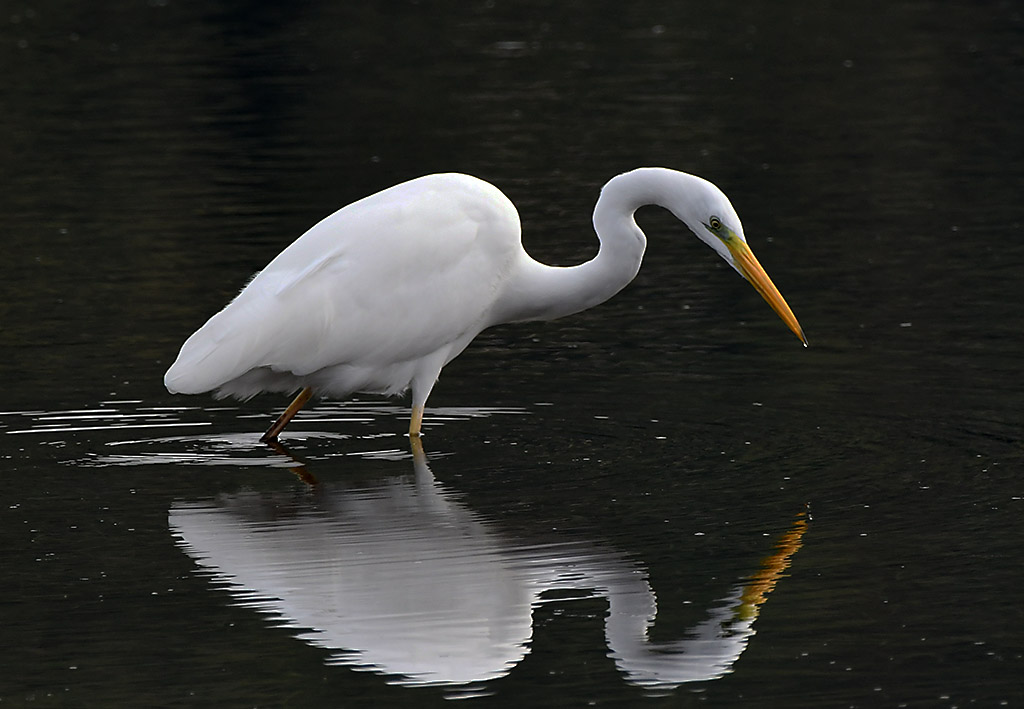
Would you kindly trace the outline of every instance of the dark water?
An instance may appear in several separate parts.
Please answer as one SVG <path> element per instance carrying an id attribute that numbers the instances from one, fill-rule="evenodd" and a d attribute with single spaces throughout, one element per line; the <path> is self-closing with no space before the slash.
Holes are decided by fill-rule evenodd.
<path id="1" fill-rule="evenodd" d="M 2 403 L 0 703 L 17 706 L 423 706 L 458 698 L 479 704 L 521 706 L 1012 706 L 1024 703 L 1022 360 L 1024 116 L 1024 22 L 1016 3 L 676 3 L 302 3 L 170 2 L 14 4 L 0 14 L 3 77 L 0 302 Z M 751 289 L 660 211 L 640 214 L 652 244 L 639 278 L 612 302 L 568 320 L 493 329 L 447 368 L 429 403 L 423 453 L 409 449 L 406 401 L 325 402 L 300 415 L 279 451 L 258 444 L 257 435 L 285 402 L 273 396 L 243 404 L 167 395 L 160 380 L 182 340 L 292 238 L 336 207 L 417 174 L 454 169 L 494 181 L 520 206 L 528 249 L 549 263 L 576 263 L 595 252 L 588 218 L 601 183 L 637 165 L 667 165 L 711 178 L 731 196 L 757 254 L 795 310 L 812 344 L 805 351 Z"/>

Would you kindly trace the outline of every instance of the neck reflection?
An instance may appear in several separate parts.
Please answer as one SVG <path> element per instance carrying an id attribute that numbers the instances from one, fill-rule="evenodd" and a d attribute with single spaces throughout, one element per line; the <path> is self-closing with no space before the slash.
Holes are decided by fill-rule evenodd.
<path id="1" fill-rule="evenodd" d="M 643 567 L 607 545 L 591 540 L 522 543 L 503 535 L 497 525 L 480 517 L 434 478 L 417 440 L 413 446 L 413 477 L 389 477 L 360 488 L 316 481 L 300 462 L 294 471 L 315 489 L 315 495 L 297 499 L 292 492 L 273 493 L 246 492 L 222 495 L 205 502 L 174 503 L 169 513 L 169 527 L 184 551 L 241 605 L 250 607 L 297 631 L 297 638 L 331 652 L 327 663 L 377 672 L 402 685 L 471 685 L 507 675 L 528 653 L 533 631 L 532 613 L 550 591 L 571 591 L 608 600 L 605 634 L 609 654 L 629 683 L 665 690 L 686 682 L 713 680 L 727 674 L 748 645 L 760 609 L 801 545 L 808 520 L 803 512 L 756 572 L 709 606 L 704 620 L 678 634 L 679 640 L 655 642 L 649 636 L 657 615 L 656 597 Z"/>

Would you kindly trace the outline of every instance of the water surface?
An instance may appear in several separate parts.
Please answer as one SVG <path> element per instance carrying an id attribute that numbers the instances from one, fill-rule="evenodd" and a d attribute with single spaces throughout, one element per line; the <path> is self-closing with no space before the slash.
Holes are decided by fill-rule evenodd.
<path id="1" fill-rule="evenodd" d="M 456 697 L 485 705 L 990 706 L 1022 703 L 1019 590 L 1022 526 L 1021 235 L 1022 17 L 1012 4 L 993 2 L 955 8 L 914 1 L 860 5 L 617 3 L 413 3 L 392 7 L 216 3 L 193 7 L 172 1 L 11 8 L 0 29 L 5 92 L 0 278 L 3 591 L 0 699 L 11 705 L 432 706 Z M 560 322 L 502 327 L 485 333 L 444 372 L 427 409 L 423 455 L 409 446 L 406 401 L 321 402 L 299 416 L 278 450 L 258 444 L 258 435 L 286 402 L 270 396 L 243 403 L 167 395 L 160 378 L 183 340 L 289 241 L 335 208 L 396 182 L 440 169 L 470 172 L 498 184 L 520 208 L 529 251 L 549 263 L 575 263 L 595 253 L 589 215 L 601 184 L 614 173 L 653 163 L 705 175 L 729 193 L 756 253 L 799 317 L 812 345 L 805 351 L 752 290 L 664 212 L 640 212 L 650 247 L 638 279 L 608 304 Z"/>

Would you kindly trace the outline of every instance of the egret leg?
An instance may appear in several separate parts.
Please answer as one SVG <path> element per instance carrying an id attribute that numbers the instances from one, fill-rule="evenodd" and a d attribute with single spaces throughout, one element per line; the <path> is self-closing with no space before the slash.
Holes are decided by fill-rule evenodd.
<path id="1" fill-rule="evenodd" d="M 416 470 L 418 477 L 420 473 L 419 466 L 426 466 L 426 458 L 421 437 L 415 436 L 410 438 L 410 446 L 414 461 L 414 467 Z"/>
<path id="2" fill-rule="evenodd" d="M 412 395 L 411 400 L 411 417 L 409 431 L 410 438 L 420 437 L 425 404 L 445 362 L 445 356 L 449 350 L 442 349 L 426 358 L 421 362 L 419 370 L 411 382 Z"/>
<path id="3" fill-rule="evenodd" d="M 276 441 L 279 434 L 300 409 L 309 401 L 313 393 L 311 387 L 306 387 L 301 391 L 282 414 L 265 433 L 261 436 L 260 441 L 265 442 Z"/>
<path id="4" fill-rule="evenodd" d="M 423 405 L 413 405 L 412 410 L 409 431 L 409 435 L 411 439 L 419 438 L 421 427 L 424 409 Z"/>

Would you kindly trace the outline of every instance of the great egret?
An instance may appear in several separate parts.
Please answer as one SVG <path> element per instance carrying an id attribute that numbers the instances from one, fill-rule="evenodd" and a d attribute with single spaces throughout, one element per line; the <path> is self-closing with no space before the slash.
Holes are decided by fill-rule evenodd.
<path id="1" fill-rule="evenodd" d="M 601 190 L 592 219 L 601 246 L 595 258 L 574 267 L 552 267 L 533 260 L 522 247 L 520 221 L 514 205 L 494 185 L 463 174 L 432 174 L 399 184 L 346 206 L 315 225 L 285 249 L 248 283 L 235 299 L 186 340 L 163 381 L 171 393 L 196 394 L 215 390 L 215 396 L 247 399 L 262 391 L 301 392 L 260 440 L 272 441 L 312 395 L 345 396 L 355 392 L 396 394 L 412 389 L 411 437 L 419 436 L 425 403 L 444 365 L 454 359 L 483 329 L 502 323 L 553 319 L 582 311 L 609 299 L 636 277 L 647 241 L 633 217 L 637 208 L 657 204 L 669 210 L 752 284 L 793 332 L 807 343 L 798 321 L 747 245 L 740 220 L 726 196 L 710 181 L 666 168 L 641 168 L 613 177 Z"/>

